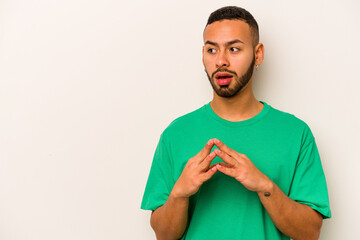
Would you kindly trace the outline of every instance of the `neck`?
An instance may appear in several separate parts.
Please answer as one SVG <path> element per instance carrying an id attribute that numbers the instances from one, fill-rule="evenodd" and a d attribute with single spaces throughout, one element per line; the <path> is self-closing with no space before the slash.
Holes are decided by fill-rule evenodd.
<path id="1" fill-rule="evenodd" d="M 253 93 L 252 86 L 252 80 L 250 80 L 248 84 L 236 95 L 230 98 L 226 98 L 218 96 L 214 90 L 214 95 L 213 100 L 209 103 L 214 112 L 220 117 L 226 120 L 231 121 L 243 121 L 251 118 L 255 116 L 260 113 L 263 108 L 263 104 L 258 101 L 255 97 Z"/>

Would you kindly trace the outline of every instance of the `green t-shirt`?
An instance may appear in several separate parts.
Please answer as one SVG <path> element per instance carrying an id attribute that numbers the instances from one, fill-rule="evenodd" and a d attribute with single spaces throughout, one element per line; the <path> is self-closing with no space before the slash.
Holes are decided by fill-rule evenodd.
<path id="1" fill-rule="evenodd" d="M 263 102 L 264 106 L 261 112 L 252 118 L 237 122 L 228 121 L 220 117 L 212 110 L 210 103 L 171 122 L 161 135 L 154 156 L 141 206 L 144 210 L 154 210 L 163 205 L 166 201 L 175 183 L 181 174 L 188 160 L 199 152 L 205 145 L 209 139 L 217 138 L 236 151 L 245 154 L 255 165 L 262 172 L 278 185 L 282 191 L 292 199 L 300 203 L 308 205 L 322 214 L 324 218 L 331 218 L 326 182 L 317 147 L 311 131 L 307 124 L 293 115 L 278 110 Z M 216 172 L 213 177 L 204 183 L 196 194 L 190 197 L 188 220 L 188 226 L 182 239 L 198 240 L 230 240 L 239 239 L 264 240 L 289 239 L 276 228 L 265 209 L 262 205 L 256 192 L 249 191 L 237 180 L 220 172 Z M 216 157 L 212 163 L 222 162 L 220 158 Z"/>

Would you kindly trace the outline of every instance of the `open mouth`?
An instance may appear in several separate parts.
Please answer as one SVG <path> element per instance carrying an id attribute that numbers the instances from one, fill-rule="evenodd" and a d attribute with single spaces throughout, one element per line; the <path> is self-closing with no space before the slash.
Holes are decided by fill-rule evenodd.
<path id="1" fill-rule="evenodd" d="M 227 73 L 218 73 L 215 77 L 216 80 L 218 84 L 222 86 L 225 85 L 229 85 L 229 84 L 233 77 L 231 74 Z"/>

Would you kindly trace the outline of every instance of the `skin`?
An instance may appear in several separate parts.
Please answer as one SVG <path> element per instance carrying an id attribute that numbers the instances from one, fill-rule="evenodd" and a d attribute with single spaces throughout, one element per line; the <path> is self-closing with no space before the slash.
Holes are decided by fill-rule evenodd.
<path id="1" fill-rule="evenodd" d="M 158 239 L 179 239 L 185 231 L 188 217 L 189 197 L 196 193 L 204 182 L 211 178 L 215 172 L 219 171 L 234 178 L 242 184 L 249 190 L 257 193 L 261 202 L 277 228 L 286 235 L 297 240 L 305 239 L 310 240 L 319 238 L 322 221 L 322 216 L 308 206 L 295 202 L 283 193 L 281 189 L 255 166 L 247 156 L 227 147 L 224 143 L 217 139 L 210 139 L 201 151 L 189 160 L 182 173 L 177 181 L 164 205 L 153 211 L 151 218 L 151 224 Z M 264 46 L 260 43 L 254 45 L 249 26 L 245 22 L 238 20 L 221 20 L 207 26 L 204 32 L 203 63 L 207 74 L 214 90 L 213 99 L 210 104 L 215 113 L 219 116 L 230 121 L 242 121 L 254 117 L 262 110 L 263 104 L 255 99 L 252 88 L 252 76 L 245 81 L 240 81 L 250 68 L 253 61 L 255 65 L 261 65 L 264 55 Z M 214 73 L 219 70 L 223 71 L 227 70 L 233 73 L 233 79 L 227 87 L 221 87 L 215 80 Z M 217 155 L 225 162 L 210 166 L 211 162 Z M 222 97 L 221 91 L 225 91 L 227 95 L 233 96 Z M 214 146 L 220 148 L 211 152 Z M 271 195 L 266 197 L 265 192 Z"/>
<path id="2" fill-rule="evenodd" d="M 167 200 L 164 205 L 156 209 L 152 214 L 150 223 L 155 232 L 158 240 L 167 239 L 179 239 L 185 231 L 187 223 L 189 200 L 190 196 L 196 193 L 202 184 L 217 172 L 216 166 L 209 167 L 210 163 L 217 156 L 214 152 L 210 154 L 211 150 L 214 145 L 214 141 L 211 139 L 198 154 L 191 158 L 186 165 L 181 175 L 175 184 Z"/>
<path id="3" fill-rule="evenodd" d="M 221 68 L 236 72 L 238 76 L 243 76 L 248 69 L 251 62 L 255 57 L 255 65 L 261 65 L 264 55 L 264 46 L 260 43 L 254 46 L 252 37 L 249 26 L 245 22 L 238 20 L 223 20 L 211 24 L 207 26 L 204 32 L 203 63 L 207 73 L 210 77 L 217 70 Z M 240 121 L 248 119 L 258 114 L 262 109 L 263 105 L 255 99 L 252 88 L 253 82 L 252 76 L 250 80 L 242 89 L 239 93 L 230 98 L 225 98 L 218 95 L 214 90 L 213 95 L 213 99 L 210 104 L 215 113 L 226 120 L 233 121 Z M 232 89 L 236 83 L 233 78 L 228 88 Z M 235 43 L 231 45 L 226 44 L 238 39 L 243 43 Z M 213 78 L 212 85 L 219 89 L 220 87 Z M 209 41 L 218 44 L 218 46 L 206 43 Z"/>

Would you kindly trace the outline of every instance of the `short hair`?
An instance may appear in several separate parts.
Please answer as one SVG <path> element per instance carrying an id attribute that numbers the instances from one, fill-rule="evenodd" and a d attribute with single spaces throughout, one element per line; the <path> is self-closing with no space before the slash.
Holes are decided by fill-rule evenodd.
<path id="1" fill-rule="evenodd" d="M 211 13 L 209 17 L 206 25 L 205 28 L 210 24 L 217 21 L 226 20 L 240 20 L 245 22 L 249 25 L 253 40 L 253 44 L 254 46 L 259 43 L 259 28 L 257 23 L 254 17 L 246 10 L 240 7 L 234 6 L 225 6 Z"/>

